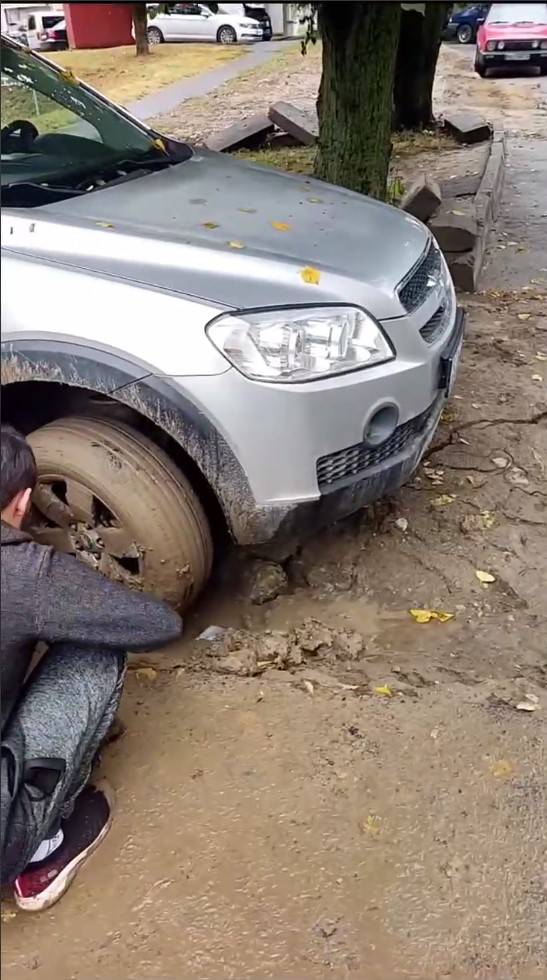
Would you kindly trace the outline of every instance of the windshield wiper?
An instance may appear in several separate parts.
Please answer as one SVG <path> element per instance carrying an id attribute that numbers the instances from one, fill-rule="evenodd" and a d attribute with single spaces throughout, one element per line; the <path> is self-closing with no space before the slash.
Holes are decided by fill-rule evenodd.
<path id="1" fill-rule="evenodd" d="M 3 186 L 1 190 L 1 197 L 2 205 L 13 207 L 37 207 L 58 202 L 70 197 L 80 196 L 86 192 L 79 189 L 63 186 L 52 187 L 52 186 L 31 181 L 22 180 Z"/>

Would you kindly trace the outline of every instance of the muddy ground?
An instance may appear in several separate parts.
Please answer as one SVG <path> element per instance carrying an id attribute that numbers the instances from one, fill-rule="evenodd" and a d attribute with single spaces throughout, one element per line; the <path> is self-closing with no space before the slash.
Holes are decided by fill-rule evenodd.
<path id="1" fill-rule="evenodd" d="M 36 918 L 19 913 L 5 923 L 2 954 L 5 977 L 50 980 L 236 980 L 410 980 L 541 980 L 547 976 L 546 750 L 547 418 L 547 232 L 547 142 L 541 115 L 533 107 L 508 117 L 512 131 L 504 215 L 490 249 L 483 294 L 461 297 L 468 310 L 468 331 L 458 383 L 434 446 L 416 476 L 394 497 L 306 543 L 285 566 L 289 592 L 259 606 L 250 601 L 243 562 L 228 560 L 187 626 L 186 640 L 168 654 L 152 656 L 129 676 L 122 712 L 128 732 L 104 754 L 103 768 L 118 790 L 118 815 L 107 841 L 59 905 Z M 541 96 L 537 78 L 479 81 L 494 102 Z M 213 646 L 193 640 L 209 623 L 237 629 L 228 663 Z M 407 611 L 414 607 L 448 612 L 455 618 L 419 625 Z M 446 56 L 459 61 L 460 89 L 472 84 L 468 51 L 451 49 Z M 253 676 L 224 674 L 225 669 L 260 671 Z"/>

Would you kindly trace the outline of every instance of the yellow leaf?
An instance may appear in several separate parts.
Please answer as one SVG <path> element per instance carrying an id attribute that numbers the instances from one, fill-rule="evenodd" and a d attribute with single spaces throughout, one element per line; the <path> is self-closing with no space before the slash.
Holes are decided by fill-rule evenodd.
<path id="1" fill-rule="evenodd" d="M 135 670 L 135 676 L 140 680 L 154 681 L 157 676 L 157 672 L 154 668 L 150 667 L 142 667 Z"/>
<path id="2" fill-rule="evenodd" d="M 243 249 L 245 248 L 245 244 L 243 242 L 236 240 L 232 240 L 227 243 L 231 248 L 238 249 Z"/>
<path id="3" fill-rule="evenodd" d="M 494 777 L 499 778 L 505 778 L 511 774 L 513 770 L 512 764 L 508 760 L 502 759 L 492 764 L 491 768 L 491 772 Z"/>
<path id="4" fill-rule="evenodd" d="M 312 267 L 306 267 L 300 271 L 300 275 L 305 283 L 310 284 L 318 285 L 320 281 L 320 271 Z"/>
<path id="5" fill-rule="evenodd" d="M 374 692 L 382 696 L 389 697 L 393 697 L 393 692 L 389 685 L 385 684 L 384 685 L 378 686 L 374 688 Z"/>
<path id="6" fill-rule="evenodd" d="M 256 213 L 256 209 L 254 208 L 249 208 L 241 207 L 243 208 L 238 208 L 238 211 L 242 213 L 247 213 L 249 214 Z"/>
<path id="7" fill-rule="evenodd" d="M 540 382 L 544 381 L 542 376 L 538 374 L 534 374 L 533 376 L 532 374 L 532 380 Z"/>
<path id="8" fill-rule="evenodd" d="M 536 355 L 536 360 L 541 361 L 547 361 L 547 355 L 541 352 L 537 352 Z"/>
<path id="9" fill-rule="evenodd" d="M 205 229 L 211 230 L 215 229 L 219 227 L 218 223 L 212 222 L 213 221 L 202 222 L 202 227 L 207 228 Z"/>
<path id="10" fill-rule="evenodd" d="M 531 316 L 531 313 L 527 312 L 523 312 L 525 313 L 521 313 L 517 314 L 517 318 L 522 321 L 528 320 Z"/>
<path id="11" fill-rule="evenodd" d="M 156 148 L 160 150 L 161 152 L 166 153 L 167 151 L 164 141 L 161 137 L 157 137 L 152 141 L 152 145 Z"/>
<path id="12" fill-rule="evenodd" d="M 113 228 L 114 226 L 112 223 L 108 222 L 101 221 L 96 223 L 99 227 L 106 228 Z"/>
<path id="13" fill-rule="evenodd" d="M 492 583 L 496 581 L 495 577 L 490 573 L 485 571 L 479 570 L 475 570 L 475 576 L 481 583 L 485 584 Z"/>
<path id="14" fill-rule="evenodd" d="M 444 623 L 449 621 L 454 618 L 454 614 L 438 610 L 424 609 L 410 609 L 409 613 L 418 624 L 426 624 L 434 620 Z"/>
<path id="15" fill-rule="evenodd" d="M 78 85 L 78 80 L 70 68 L 65 68 L 61 70 L 60 74 L 64 81 L 69 84 Z"/>
<path id="16" fill-rule="evenodd" d="M 313 204 L 319 203 L 323 203 L 323 199 L 322 199 L 318 197 L 308 197 L 307 200 L 310 203 L 315 203 Z"/>
<path id="17" fill-rule="evenodd" d="M 371 835 L 374 836 L 378 835 L 380 832 L 380 818 L 373 814 L 369 814 L 366 819 L 362 823 L 362 831 Z"/>
<path id="18" fill-rule="evenodd" d="M 431 500 L 431 505 L 437 508 L 441 508 L 447 506 L 452 503 L 456 499 L 454 495 L 447 494 L 443 494 L 438 497 Z"/>
<path id="19" fill-rule="evenodd" d="M 486 511 L 481 512 L 481 516 L 483 524 L 485 528 L 490 528 L 494 526 L 495 522 L 495 517 L 490 511 L 484 510 Z"/>
<path id="20" fill-rule="evenodd" d="M 288 232 L 292 226 L 288 223 L 284 222 L 272 221 L 271 223 L 273 228 L 281 232 Z"/>

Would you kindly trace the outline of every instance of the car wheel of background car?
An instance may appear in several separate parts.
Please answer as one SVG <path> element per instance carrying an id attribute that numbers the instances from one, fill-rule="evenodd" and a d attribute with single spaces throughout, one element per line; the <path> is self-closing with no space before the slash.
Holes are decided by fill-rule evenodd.
<path id="1" fill-rule="evenodd" d="M 237 36 L 236 32 L 232 26 L 228 25 L 224 25 L 219 28 L 217 35 L 217 39 L 218 43 L 225 44 L 232 44 L 237 42 Z"/>
<path id="2" fill-rule="evenodd" d="M 457 33 L 457 37 L 458 41 L 462 44 L 466 44 L 470 43 L 473 39 L 473 30 L 470 24 L 463 24 L 458 26 Z"/>
<path id="3" fill-rule="evenodd" d="M 478 53 L 475 58 L 474 69 L 479 75 L 480 77 L 484 78 L 486 75 L 486 67 L 484 61 Z"/>
<path id="4" fill-rule="evenodd" d="M 162 33 L 160 29 L 156 27 L 151 27 L 147 29 L 148 42 L 152 45 L 160 44 L 164 42 L 164 38 Z"/>
<path id="5" fill-rule="evenodd" d="M 38 540 L 75 555 L 106 575 L 131 587 L 152 592 L 180 609 L 188 608 L 207 581 L 212 566 L 213 548 L 209 524 L 199 500 L 189 482 L 163 451 L 147 438 L 123 423 L 92 417 L 68 417 L 53 422 L 31 433 L 29 439 L 36 457 L 39 481 L 33 500 L 33 532 Z"/>

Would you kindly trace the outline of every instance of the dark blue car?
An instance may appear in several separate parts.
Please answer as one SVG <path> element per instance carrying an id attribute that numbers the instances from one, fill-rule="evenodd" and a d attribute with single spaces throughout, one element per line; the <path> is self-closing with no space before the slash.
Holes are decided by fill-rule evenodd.
<path id="1" fill-rule="evenodd" d="M 463 44 L 471 43 L 475 42 L 478 29 L 485 19 L 489 10 L 490 4 L 474 4 L 461 11 L 453 13 L 448 22 L 444 32 L 444 36 L 446 40 L 454 39 Z"/>

